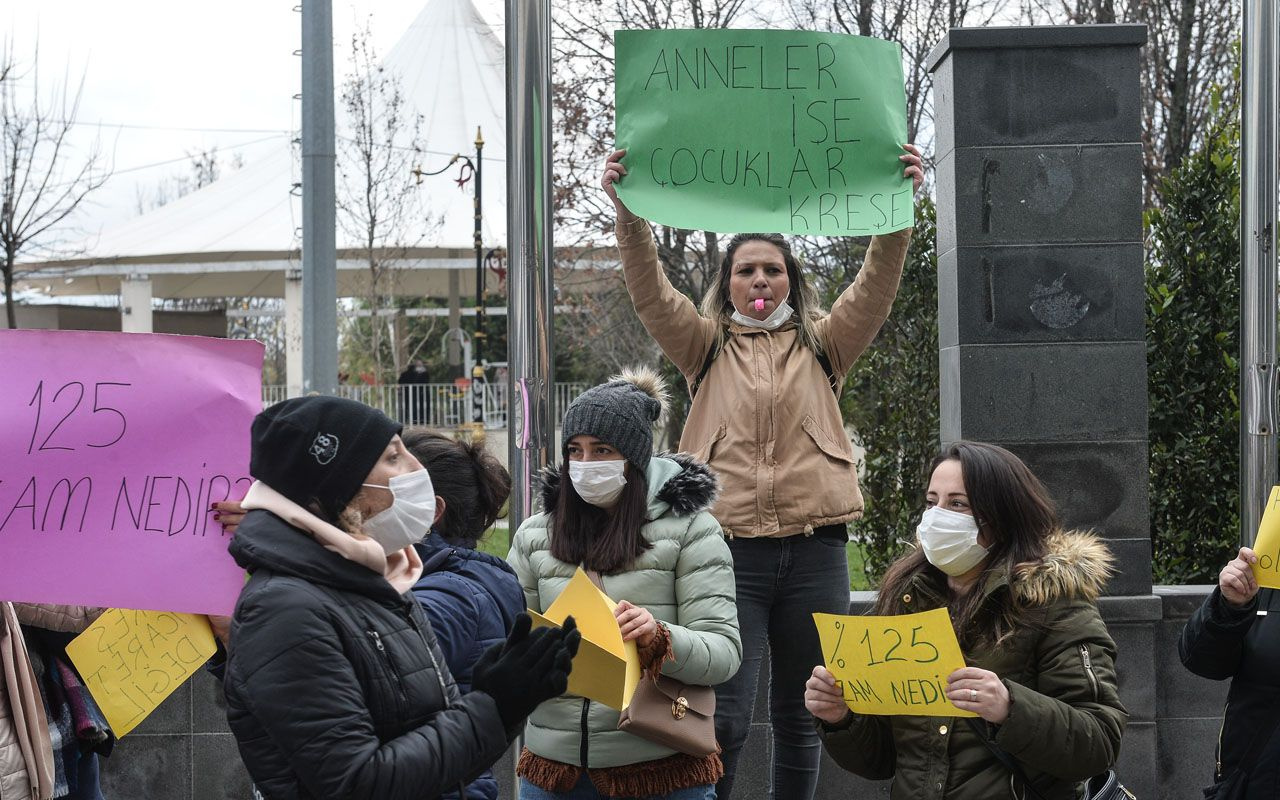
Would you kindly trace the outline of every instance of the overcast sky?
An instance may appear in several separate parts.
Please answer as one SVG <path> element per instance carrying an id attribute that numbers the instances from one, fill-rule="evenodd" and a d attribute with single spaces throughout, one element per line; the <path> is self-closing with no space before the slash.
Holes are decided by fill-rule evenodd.
<path id="1" fill-rule="evenodd" d="M 300 47 L 300 15 L 292 9 L 299 0 L 218 0 L 202 3 L 177 0 L 0 0 L 0 20 L 5 40 L 21 62 L 30 65 L 38 42 L 41 85 L 46 87 L 69 76 L 74 84 L 84 78 L 78 146 L 87 147 L 96 135 L 114 162 L 114 178 L 95 196 L 95 206 L 83 224 L 87 231 L 134 215 L 138 189 L 149 194 L 168 177 L 189 174 L 186 152 L 217 147 L 224 162 L 238 151 L 249 165 L 270 139 L 299 126 L 300 103 L 292 98 L 299 91 L 300 59 L 292 54 Z M 336 83 L 346 70 L 350 36 L 367 18 L 380 56 L 387 52 L 422 8 L 426 0 L 333 0 Z M 472 0 L 489 22 L 500 30 L 503 0 Z"/>

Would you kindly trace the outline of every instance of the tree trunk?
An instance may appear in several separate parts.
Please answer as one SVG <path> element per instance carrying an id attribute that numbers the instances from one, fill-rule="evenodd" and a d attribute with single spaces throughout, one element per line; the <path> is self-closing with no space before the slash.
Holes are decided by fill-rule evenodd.
<path id="1" fill-rule="evenodd" d="M 1170 103 L 1165 158 L 1166 174 L 1178 165 L 1186 154 L 1188 117 L 1190 97 L 1189 68 L 1191 41 L 1193 34 L 1196 12 L 1196 0 L 1181 0 L 1177 29 L 1177 38 L 1174 71 L 1170 87 Z"/>
<path id="2" fill-rule="evenodd" d="M 869 37 L 873 36 L 872 24 L 873 20 L 874 0 L 861 0 L 858 12 L 858 27 L 860 36 Z"/>
<path id="3" fill-rule="evenodd" d="M 13 294 L 15 255 L 11 253 L 6 253 L 5 262 L 3 269 L 7 324 L 9 329 L 16 329 L 16 313 Z"/>

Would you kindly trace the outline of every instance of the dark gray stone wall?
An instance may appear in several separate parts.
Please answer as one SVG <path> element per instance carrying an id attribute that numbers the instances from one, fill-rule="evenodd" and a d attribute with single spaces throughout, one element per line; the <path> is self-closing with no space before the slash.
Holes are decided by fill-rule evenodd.
<path id="1" fill-rule="evenodd" d="M 935 81 L 937 149 L 941 441 L 968 439 L 1002 444 L 1022 456 L 1050 488 L 1069 525 L 1099 530 L 1120 559 L 1121 573 L 1108 588 L 1113 596 L 1148 595 L 1151 586 L 1147 488 L 1147 398 L 1143 315 L 1142 184 L 1138 55 L 1147 33 L 1141 25 L 952 30 L 929 58 Z"/>
<path id="2" fill-rule="evenodd" d="M 1100 608 L 1117 643 L 1120 694 L 1130 714 L 1117 769 L 1128 786 L 1143 800 L 1199 800 L 1201 789 L 1211 781 L 1215 746 L 1226 694 L 1227 683 L 1203 680 L 1184 670 L 1178 659 L 1177 641 L 1186 619 L 1203 600 L 1210 587 L 1157 587 L 1153 596 L 1104 598 Z M 108 800 L 250 800 L 250 785 L 225 721 L 225 709 L 218 684 L 203 670 L 173 695 L 150 718 L 118 744 L 115 753 L 102 764 L 104 793 Z M 751 732 L 742 761 L 736 797 L 748 800 L 767 797 L 771 742 L 767 722 L 767 658 L 762 673 Z M 845 772 L 825 757 L 816 800 L 888 797 L 888 782 L 868 782 Z M 513 800 L 511 752 L 494 768 L 506 790 L 504 797 Z M 859 591 L 852 596 L 851 613 L 867 613 L 874 595 Z"/>
<path id="3" fill-rule="evenodd" d="M 102 792 L 108 800 L 142 799 L 153 800 L 248 800 L 251 796 L 250 782 L 228 728 L 221 685 L 203 669 L 177 690 L 146 720 L 117 744 L 113 753 L 102 765 Z"/>

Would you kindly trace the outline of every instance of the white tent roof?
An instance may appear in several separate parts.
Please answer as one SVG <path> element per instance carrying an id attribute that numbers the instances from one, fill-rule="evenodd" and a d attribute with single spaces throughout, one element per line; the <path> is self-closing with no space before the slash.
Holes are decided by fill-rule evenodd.
<path id="1" fill-rule="evenodd" d="M 22 270 L 56 270 L 57 277 L 32 274 L 28 286 L 53 294 L 115 293 L 120 277 L 147 273 L 153 280 L 155 296 L 270 295 L 283 288 L 283 270 L 300 268 L 297 252 L 301 241 L 301 199 L 295 187 L 301 178 L 297 151 L 283 138 L 278 149 L 197 191 L 103 232 L 84 248 L 87 255 L 73 260 L 22 265 Z M 505 81 L 503 46 L 469 0 L 430 0 L 381 63 L 400 80 L 408 111 L 422 114 L 422 136 L 427 150 L 421 168 L 438 170 L 452 153 L 474 155 L 477 127 L 484 136 L 483 232 L 485 248 L 506 244 Z M 406 266 L 433 269 L 470 269 L 473 265 L 473 182 L 461 191 L 453 184 L 458 164 L 440 176 L 422 178 L 428 211 L 443 216 L 443 227 L 415 245 Z M 358 260 L 340 252 L 339 272 L 360 269 Z M 357 243 L 344 241 L 340 224 L 338 249 L 356 249 Z M 345 135 L 340 103 L 337 115 L 338 136 Z M 404 290 L 413 292 L 419 281 L 408 277 Z M 431 289 L 440 284 L 441 277 L 429 281 Z"/>

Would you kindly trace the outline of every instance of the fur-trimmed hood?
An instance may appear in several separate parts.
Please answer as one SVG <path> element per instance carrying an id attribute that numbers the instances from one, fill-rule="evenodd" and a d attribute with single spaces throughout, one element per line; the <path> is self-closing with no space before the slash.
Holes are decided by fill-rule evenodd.
<path id="1" fill-rule="evenodd" d="M 649 517 L 653 520 L 668 510 L 676 516 L 689 516 L 711 508 L 719 495 L 719 480 L 713 471 L 704 463 L 685 453 L 655 455 L 651 460 L 647 475 L 650 479 L 649 494 Z M 549 466 L 540 474 L 540 490 L 543 512 L 555 508 L 561 487 L 561 475 L 558 467 Z M 667 478 L 659 485 L 654 485 L 654 475 Z M 665 462 L 676 465 L 676 470 L 654 462 Z"/>
<path id="2" fill-rule="evenodd" d="M 1114 557 L 1102 539 L 1091 531 L 1058 530 L 1048 536 L 1046 556 L 1040 561 L 1019 566 L 1009 582 L 1011 591 L 1026 605 L 1043 606 L 1062 600 L 1083 599 L 1096 602 L 1114 572 Z"/>

